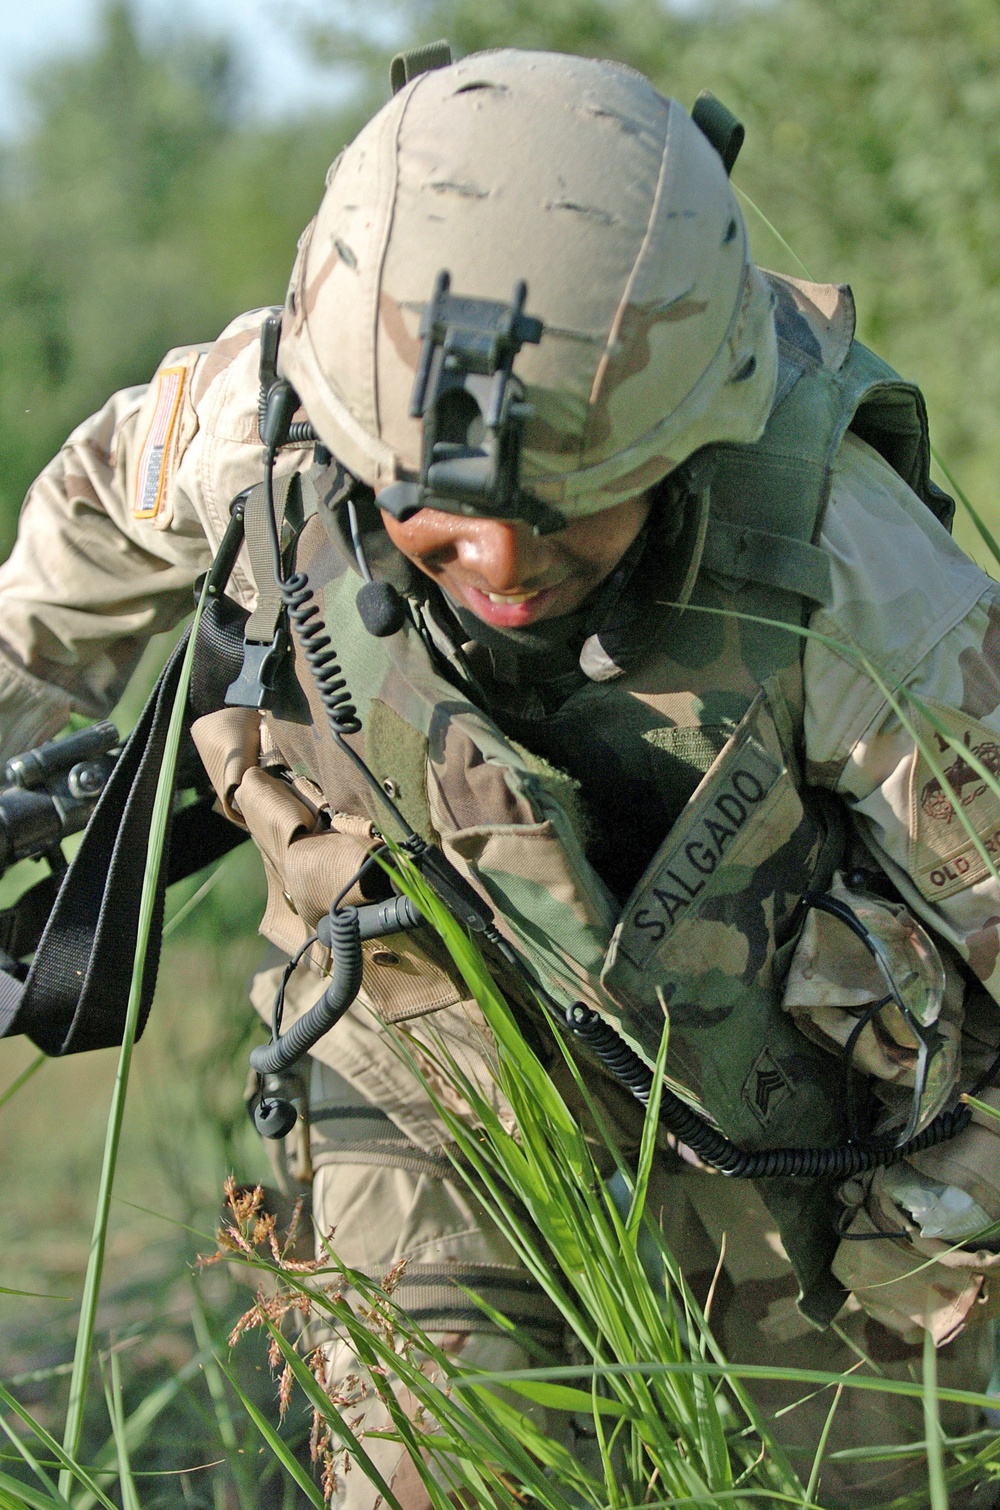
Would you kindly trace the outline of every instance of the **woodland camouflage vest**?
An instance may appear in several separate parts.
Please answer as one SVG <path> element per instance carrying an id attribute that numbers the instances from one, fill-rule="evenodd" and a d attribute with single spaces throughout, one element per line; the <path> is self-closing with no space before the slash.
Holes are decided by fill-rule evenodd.
<path id="1" fill-rule="evenodd" d="M 563 1005 L 582 998 L 611 1020 L 648 1062 L 655 1058 L 666 1018 L 670 1029 L 668 1072 L 736 1144 L 749 1148 L 842 1142 L 842 1072 L 836 1061 L 804 1038 L 780 1006 L 780 967 L 797 901 L 805 890 L 825 887 L 844 850 L 842 820 L 835 800 L 802 784 L 801 624 L 830 591 L 829 564 L 817 541 L 837 450 L 848 427 L 874 446 L 947 524 L 950 503 L 929 484 L 926 416 L 921 395 L 854 339 L 849 293 L 774 277 L 781 362 L 777 398 L 766 432 L 755 446 L 719 447 L 698 579 L 686 610 L 661 605 L 641 656 L 620 677 L 575 692 L 587 717 L 659 754 L 662 779 L 695 789 L 622 910 L 589 864 L 559 775 L 517 748 L 436 668 L 420 635 L 409 626 L 386 642 L 368 637 L 353 605 L 358 581 L 326 534 L 322 499 L 300 538 L 299 560 L 323 599 L 323 614 L 364 728 L 354 741 L 416 831 L 435 839 L 493 903 L 504 928 L 549 992 Z M 802 1287 L 802 1308 L 818 1323 L 830 1320 L 845 1296 L 828 1269 L 835 1241 L 833 1188 L 821 1182 L 777 1180 L 761 1184 Z M 316 781 L 338 809 L 385 820 L 355 771 L 330 738 L 306 670 L 298 673 L 313 713 L 311 725 L 268 719 L 275 744 L 293 770 Z"/>

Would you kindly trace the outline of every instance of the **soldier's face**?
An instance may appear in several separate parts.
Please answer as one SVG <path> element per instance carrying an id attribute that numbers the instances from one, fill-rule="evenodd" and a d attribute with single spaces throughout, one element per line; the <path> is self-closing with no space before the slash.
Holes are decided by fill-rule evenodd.
<path id="1" fill-rule="evenodd" d="M 576 520 L 557 533 L 536 536 L 525 522 L 470 518 L 424 507 L 403 524 L 383 511 L 384 526 L 395 546 L 453 600 L 487 623 L 501 628 L 522 628 L 539 621 L 570 613 L 582 605 L 614 569 L 639 532 L 650 510 L 649 494 L 642 494 L 594 515 Z"/>

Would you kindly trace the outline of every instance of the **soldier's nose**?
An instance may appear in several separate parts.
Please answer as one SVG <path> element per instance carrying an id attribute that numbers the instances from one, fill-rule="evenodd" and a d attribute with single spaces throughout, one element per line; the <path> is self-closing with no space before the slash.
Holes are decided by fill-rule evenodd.
<path id="1" fill-rule="evenodd" d="M 457 530 L 455 551 L 458 564 L 471 580 L 476 579 L 489 590 L 497 593 L 512 592 L 531 586 L 544 567 L 539 558 L 539 538 L 521 521 L 478 520 L 460 521 L 466 528 Z"/>

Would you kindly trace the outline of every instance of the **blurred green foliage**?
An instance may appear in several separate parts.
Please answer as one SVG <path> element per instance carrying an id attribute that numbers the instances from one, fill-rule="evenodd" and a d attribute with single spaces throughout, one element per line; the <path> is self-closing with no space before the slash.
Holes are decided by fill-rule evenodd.
<path id="1" fill-rule="evenodd" d="M 127 3 L 118 0 L 105 8 L 95 51 L 50 65 L 30 84 L 35 122 L 0 158 L 0 549 L 6 554 L 25 488 L 73 426 L 119 388 L 145 381 L 169 346 L 211 339 L 240 310 L 282 300 L 297 237 L 318 202 L 327 165 L 356 122 L 317 119 L 298 127 L 259 127 L 242 119 L 232 60 L 223 45 L 199 35 L 156 52 L 142 42 Z"/>
<path id="2" fill-rule="evenodd" d="M 155 47 L 141 39 L 126 0 L 111 0 L 94 51 L 49 65 L 32 86 L 34 116 L 20 140 L 0 150 L 0 555 L 9 546 L 24 489 L 74 425 L 118 387 L 144 381 L 170 346 L 212 339 L 235 313 L 282 298 L 297 236 L 317 206 L 329 160 L 388 93 L 387 62 L 396 48 L 447 35 L 458 53 L 502 45 L 554 48 L 620 58 L 689 105 L 702 87 L 719 94 L 747 123 L 747 142 L 734 179 L 780 230 L 795 257 L 749 212 L 757 258 L 785 271 L 854 285 L 862 337 L 926 390 L 938 446 L 962 475 L 994 530 L 993 484 L 1000 462 L 1000 9 L 993 0 L 726 0 L 676 10 L 660 0 L 385 0 L 377 14 L 360 0 L 328 0 L 330 21 L 307 38 L 319 56 L 354 67 L 357 89 L 342 114 L 293 126 L 260 125 L 244 114 L 234 63 L 224 47 L 202 36 Z M 263 1176 L 262 1148 L 251 1136 L 240 1099 L 248 1038 L 258 1032 L 243 989 L 261 948 L 247 940 L 261 909 L 260 876 L 250 850 L 242 850 L 166 952 L 157 1011 L 138 1056 L 110 1266 L 116 1285 L 134 1277 L 144 1293 L 139 1316 L 116 1298 L 103 1324 L 177 1366 L 191 1357 L 169 1330 L 182 1258 L 171 1219 L 210 1229 L 220 1164 Z M 8 1230 L 4 1283 L 65 1294 L 78 1288 L 114 1056 L 106 1053 L 47 1067 L 0 1119 Z M 64 1313 L 54 1313 L 52 1342 L 32 1301 L 18 1342 L 5 1312 L 0 1327 L 9 1373 L 65 1360 Z M 163 1466 L 203 1459 L 188 1420 L 163 1433 Z M 3 1085 L 31 1060 L 29 1044 L 6 1045 Z M 155 1284 L 139 1260 L 156 1265 L 162 1217 L 174 1238 Z M 169 1481 L 147 1503 L 178 1503 Z M 216 1485 L 214 1504 L 235 1502 Z M 48 1396 L 54 1425 L 61 1401 Z"/>

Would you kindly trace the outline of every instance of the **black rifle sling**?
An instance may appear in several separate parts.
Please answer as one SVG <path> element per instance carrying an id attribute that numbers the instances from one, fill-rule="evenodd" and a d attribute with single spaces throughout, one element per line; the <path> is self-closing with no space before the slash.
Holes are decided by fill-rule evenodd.
<path id="1" fill-rule="evenodd" d="M 156 789 L 190 628 L 176 645 L 118 759 L 86 827 L 78 851 L 62 876 L 46 876 L 12 908 L 0 912 L 0 946 L 12 968 L 0 970 L 0 1038 L 24 1033 L 48 1055 L 56 1056 L 120 1044 L 124 1031 L 139 924 L 139 911 Z M 233 501 L 230 522 L 208 575 L 186 709 L 188 720 L 222 707 L 224 690 L 242 663 L 246 611 L 223 594 L 244 537 L 244 494 Z M 206 866 L 249 837 L 213 810 L 210 798 L 197 801 L 169 817 L 145 957 L 137 1037 L 145 1027 L 156 983 L 162 939 L 165 887 Z M 37 948 L 26 979 L 22 979 L 13 960 Z"/>
<path id="2" fill-rule="evenodd" d="M 82 843 L 63 877 L 26 981 L 0 970 L 0 1037 L 24 1033 L 46 1054 L 57 1056 L 121 1043 L 128 1002 L 154 798 L 187 639 L 186 633 L 174 650 L 120 756 L 84 832 Z M 158 881 L 144 970 L 138 1032 L 143 1029 L 151 1004 L 159 960 L 166 884 L 200 868 L 241 842 L 246 836 L 200 802 L 178 814 L 168 830 Z"/>
<path id="3" fill-rule="evenodd" d="M 64 877 L 27 978 L 16 1014 L 6 1031 L 26 1033 L 46 1054 L 56 1055 L 113 1044 L 121 1040 L 138 928 L 138 911 L 156 783 L 187 636 L 183 637 L 173 652 L 122 753 L 89 821 L 79 848 Z M 156 976 L 163 912 L 162 866 L 144 976 L 139 1028 L 144 1025 Z"/>

